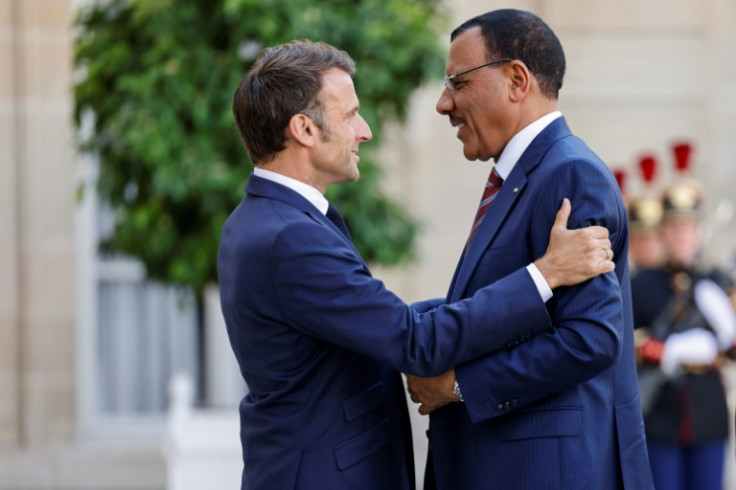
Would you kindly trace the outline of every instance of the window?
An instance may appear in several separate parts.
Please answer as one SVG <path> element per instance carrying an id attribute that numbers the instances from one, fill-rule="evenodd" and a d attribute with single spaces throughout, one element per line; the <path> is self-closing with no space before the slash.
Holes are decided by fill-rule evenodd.
<path id="1" fill-rule="evenodd" d="M 184 373 L 191 377 L 196 388 L 195 399 L 199 405 L 235 408 L 245 389 L 227 339 L 216 288 L 206 291 L 203 315 L 191 290 L 147 282 L 144 267 L 136 260 L 100 256 L 97 243 L 112 229 L 111 215 L 94 192 L 98 165 L 94 157 L 84 156 L 80 158 L 81 180 L 84 190 L 76 218 L 78 313 L 78 415 L 81 438 L 85 440 L 122 440 L 157 441 L 163 432 L 168 401 L 168 382 L 173 374 Z"/>

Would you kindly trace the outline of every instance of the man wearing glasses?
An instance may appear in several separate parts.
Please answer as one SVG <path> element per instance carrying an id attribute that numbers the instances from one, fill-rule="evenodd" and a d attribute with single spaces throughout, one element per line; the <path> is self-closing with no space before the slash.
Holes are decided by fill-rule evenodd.
<path id="1" fill-rule="evenodd" d="M 481 289 L 473 298 L 421 314 L 404 303 L 375 278 L 353 245 L 340 213 L 323 196 L 328 185 L 359 180 L 359 145 L 372 139 L 371 130 L 361 116 L 353 82 L 354 62 L 346 53 L 323 43 L 299 41 L 265 49 L 237 89 L 233 101 L 233 112 L 247 150 L 256 167 L 247 184 L 246 195 L 223 227 L 217 259 L 222 307 L 231 345 L 250 390 L 240 404 L 243 459 L 242 488 L 250 490 L 297 489 L 343 490 L 374 489 L 409 490 L 414 488 L 412 441 L 403 383 L 397 369 L 428 377 L 552 327 L 544 301 L 545 289 L 572 284 L 613 269 L 606 229 L 598 227 L 569 231 L 564 228 L 570 204 L 566 202 L 553 231 L 549 250 L 495 284 Z"/>
<path id="2" fill-rule="evenodd" d="M 652 485 L 638 395 L 633 340 L 631 295 L 627 262 L 628 223 L 617 184 L 608 167 L 578 138 L 573 135 L 556 107 L 565 69 L 565 57 L 558 38 L 542 20 L 530 13 L 516 10 L 496 10 L 469 20 L 452 32 L 444 88 L 437 104 L 438 113 L 448 116 L 468 160 L 496 161 L 448 292 L 447 303 L 472 296 L 478 289 L 503 277 L 545 250 L 548 230 L 563 197 L 570 197 L 573 204 L 572 227 L 596 224 L 609 228 L 616 271 L 558 291 L 547 305 L 554 327 L 532 338 L 520 338 L 506 349 L 460 365 L 436 378 L 409 377 L 409 392 L 423 414 L 430 413 L 430 453 L 427 482 L 442 490 L 512 489 L 651 489 Z"/>

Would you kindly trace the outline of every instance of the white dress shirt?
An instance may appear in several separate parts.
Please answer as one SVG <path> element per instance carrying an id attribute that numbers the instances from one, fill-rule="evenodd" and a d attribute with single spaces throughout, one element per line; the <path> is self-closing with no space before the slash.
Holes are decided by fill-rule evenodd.
<path id="1" fill-rule="evenodd" d="M 329 206 L 329 202 L 319 190 L 309 185 L 294 179 L 275 172 L 255 167 L 253 173 L 257 176 L 283 185 L 293 190 L 309 201 L 321 212 L 326 215 Z"/>

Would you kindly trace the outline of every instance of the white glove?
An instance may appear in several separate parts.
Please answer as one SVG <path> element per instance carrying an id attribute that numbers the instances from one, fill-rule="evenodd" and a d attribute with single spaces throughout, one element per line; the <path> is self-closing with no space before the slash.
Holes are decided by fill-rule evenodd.
<path id="1" fill-rule="evenodd" d="M 675 374 L 679 366 L 684 364 L 703 365 L 707 365 L 713 363 L 719 354 L 718 342 L 712 332 L 702 328 L 695 328 L 680 333 L 676 333 L 667 337 L 664 345 L 660 367 L 664 374 L 671 376 Z"/>
<path id="2" fill-rule="evenodd" d="M 734 311 L 729 298 L 723 290 L 714 282 L 708 279 L 697 281 L 694 288 L 694 297 L 696 305 L 705 318 L 711 328 L 715 331 L 721 350 L 726 350 L 732 347 L 736 338 L 736 314 Z"/>

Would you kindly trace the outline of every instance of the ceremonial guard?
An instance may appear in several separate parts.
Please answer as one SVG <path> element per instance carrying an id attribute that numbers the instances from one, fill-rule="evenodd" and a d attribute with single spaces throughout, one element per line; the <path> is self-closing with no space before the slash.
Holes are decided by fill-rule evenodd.
<path id="1" fill-rule="evenodd" d="M 659 232 L 667 259 L 661 267 L 642 270 L 631 280 L 639 366 L 640 388 L 649 455 L 656 488 L 670 490 L 722 490 L 725 455 L 729 424 L 725 390 L 720 368 L 725 358 L 732 355 L 736 332 L 736 316 L 728 295 L 733 289 L 730 278 L 717 270 L 704 268 L 699 260 L 702 246 L 701 218 L 703 195 L 701 187 L 694 181 L 681 177 L 678 182 L 666 189 L 662 200 L 663 217 Z M 690 149 L 684 145 L 675 147 L 679 171 L 686 170 Z"/>
<path id="2" fill-rule="evenodd" d="M 643 188 L 636 197 L 629 199 L 627 203 L 630 239 L 629 250 L 629 260 L 632 277 L 643 269 L 660 267 L 664 259 L 664 252 L 659 233 L 659 228 L 663 215 L 663 207 L 660 194 L 656 192 L 654 183 L 657 171 L 657 161 L 653 156 L 647 155 L 640 158 L 639 167 Z"/>

